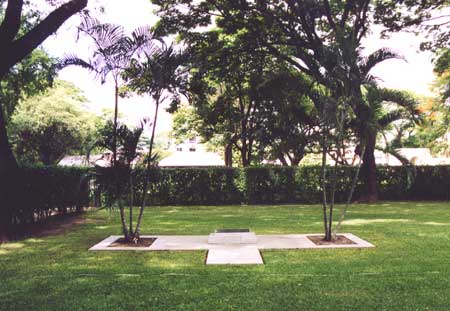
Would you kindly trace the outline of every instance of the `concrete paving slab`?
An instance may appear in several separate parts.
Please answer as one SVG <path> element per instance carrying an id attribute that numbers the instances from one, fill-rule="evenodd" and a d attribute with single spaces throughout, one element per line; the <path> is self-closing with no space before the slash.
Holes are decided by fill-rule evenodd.
<path id="1" fill-rule="evenodd" d="M 257 239 L 256 235 L 252 232 L 231 232 L 223 233 L 217 232 L 209 235 L 208 239 L 208 243 L 211 244 L 256 244 L 257 240 Z"/>
<path id="2" fill-rule="evenodd" d="M 143 238 L 156 238 L 155 242 L 149 247 L 110 247 L 108 246 L 122 236 L 110 236 L 89 249 L 95 251 L 105 250 L 114 251 L 128 250 L 145 251 L 158 251 L 167 250 L 172 251 L 181 250 L 216 250 L 234 248 L 243 248 L 247 247 L 259 249 L 312 249 L 335 248 L 364 248 L 375 247 L 372 244 L 350 233 L 341 233 L 356 244 L 342 245 L 317 245 L 307 238 L 307 236 L 315 236 L 323 234 L 299 234 L 277 235 L 257 235 L 257 240 L 255 244 L 212 244 L 208 243 L 208 236 L 184 236 L 144 235 Z"/>
<path id="3" fill-rule="evenodd" d="M 290 235 L 259 235 L 258 240 L 257 247 L 260 249 L 295 249 L 310 248 L 316 245 L 304 235 L 296 234 L 292 234 Z"/>
<path id="4" fill-rule="evenodd" d="M 206 250 L 210 248 L 208 241 L 208 236 L 157 236 L 156 241 L 150 246 L 150 250 Z"/>
<path id="5" fill-rule="evenodd" d="M 255 247 L 243 246 L 234 246 L 230 247 L 226 247 L 219 249 L 212 249 L 208 251 L 206 262 L 207 265 L 233 265 L 264 264 L 259 250 Z"/>

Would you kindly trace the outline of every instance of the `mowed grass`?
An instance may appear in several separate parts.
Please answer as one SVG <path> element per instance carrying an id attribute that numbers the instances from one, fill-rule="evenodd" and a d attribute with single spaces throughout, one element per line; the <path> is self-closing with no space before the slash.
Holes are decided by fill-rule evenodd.
<path id="1" fill-rule="evenodd" d="M 263 251 L 265 266 L 204 266 L 206 251 L 152 252 L 88 252 L 87 249 L 109 235 L 120 234 L 118 215 L 103 210 L 86 213 L 86 223 L 74 227 L 63 234 L 41 238 L 31 238 L 19 242 L 0 245 L 0 310 L 242 310 L 450 310 L 450 203 L 433 203 L 404 202 L 352 206 L 342 231 L 353 233 L 377 246 L 371 249 Z M 146 208 L 142 234 L 206 235 L 218 228 L 250 228 L 258 234 L 295 233 L 318 233 L 322 231 L 320 206 L 283 206 L 170 207 Z"/>

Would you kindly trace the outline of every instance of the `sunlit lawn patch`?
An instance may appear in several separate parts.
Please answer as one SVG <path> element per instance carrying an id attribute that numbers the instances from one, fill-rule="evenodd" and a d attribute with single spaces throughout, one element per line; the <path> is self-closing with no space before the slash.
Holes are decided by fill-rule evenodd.
<path id="1" fill-rule="evenodd" d="M 88 252 L 87 249 L 107 236 L 120 233 L 118 215 L 106 211 L 90 212 L 85 216 L 91 220 L 58 235 L 0 245 L 0 310 L 343 310 L 449 310 L 450 303 L 450 203 L 407 203 L 403 202 L 353 206 L 348 215 L 348 224 L 343 226 L 343 232 L 351 232 L 377 246 L 373 249 L 353 250 L 349 249 L 278 251 L 262 251 L 265 266 L 204 266 L 205 251 L 171 252 Z M 218 228 L 250 228 L 258 234 L 320 233 L 322 229 L 320 206 L 283 206 L 168 207 L 146 209 L 142 234 L 206 235 Z"/>

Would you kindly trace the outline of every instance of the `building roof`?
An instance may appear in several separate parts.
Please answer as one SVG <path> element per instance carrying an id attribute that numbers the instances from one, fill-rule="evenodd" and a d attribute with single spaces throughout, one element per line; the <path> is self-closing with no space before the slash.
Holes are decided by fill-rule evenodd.
<path id="1" fill-rule="evenodd" d="M 58 164 L 59 166 L 78 167 L 93 167 L 94 165 L 101 166 L 105 166 L 103 167 L 109 166 L 109 162 L 105 159 L 104 160 L 104 155 L 91 155 L 88 162 L 86 156 L 65 156 Z"/>
<path id="2" fill-rule="evenodd" d="M 218 154 L 210 152 L 199 151 L 193 152 L 183 151 L 181 152 L 176 152 L 160 161 L 159 164 L 160 167 L 188 167 L 211 166 L 224 166 L 224 161 Z"/>

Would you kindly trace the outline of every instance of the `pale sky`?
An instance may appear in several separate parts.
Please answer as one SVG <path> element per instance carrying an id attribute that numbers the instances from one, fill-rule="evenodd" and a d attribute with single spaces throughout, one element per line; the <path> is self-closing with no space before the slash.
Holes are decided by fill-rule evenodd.
<path id="1" fill-rule="evenodd" d="M 393 34 L 389 40 L 382 40 L 375 34 L 365 39 L 364 43 L 366 53 L 370 53 L 381 47 L 387 47 L 396 50 L 406 58 L 407 62 L 400 60 L 389 60 L 379 65 L 372 71 L 372 75 L 381 79 L 381 84 L 387 87 L 412 91 L 421 95 L 431 95 L 430 86 L 434 78 L 430 53 L 419 52 L 420 39 L 409 33 Z M 105 8 L 105 13 L 100 16 L 101 21 L 114 23 L 122 25 L 129 32 L 140 26 L 152 25 L 158 20 L 153 13 L 154 9 L 149 0 L 129 0 L 125 6 L 122 0 L 98 0 Z M 60 71 L 59 77 L 73 83 L 84 91 L 85 95 L 91 103 L 90 108 L 98 112 L 105 108 L 113 109 L 114 100 L 113 87 L 111 81 L 103 84 L 95 80 L 93 75 L 83 69 L 72 67 Z M 44 42 L 44 47 L 52 56 L 61 57 L 67 54 L 75 54 L 81 57 L 88 57 L 88 41 L 84 40 L 76 41 L 76 26 L 80 21 L 75 15 L 60 28 L 57 34 Z M 153 106 L 149 98 L 136 96 L 130 99 L 120 99 L 119 110 L 129 124 L 136 124 L 141 118 L 153 115 Z M 172 125 L 171 116 L 162 109 L 161 117 L 157 125 L 157 132 L 169 131 Z"/>

